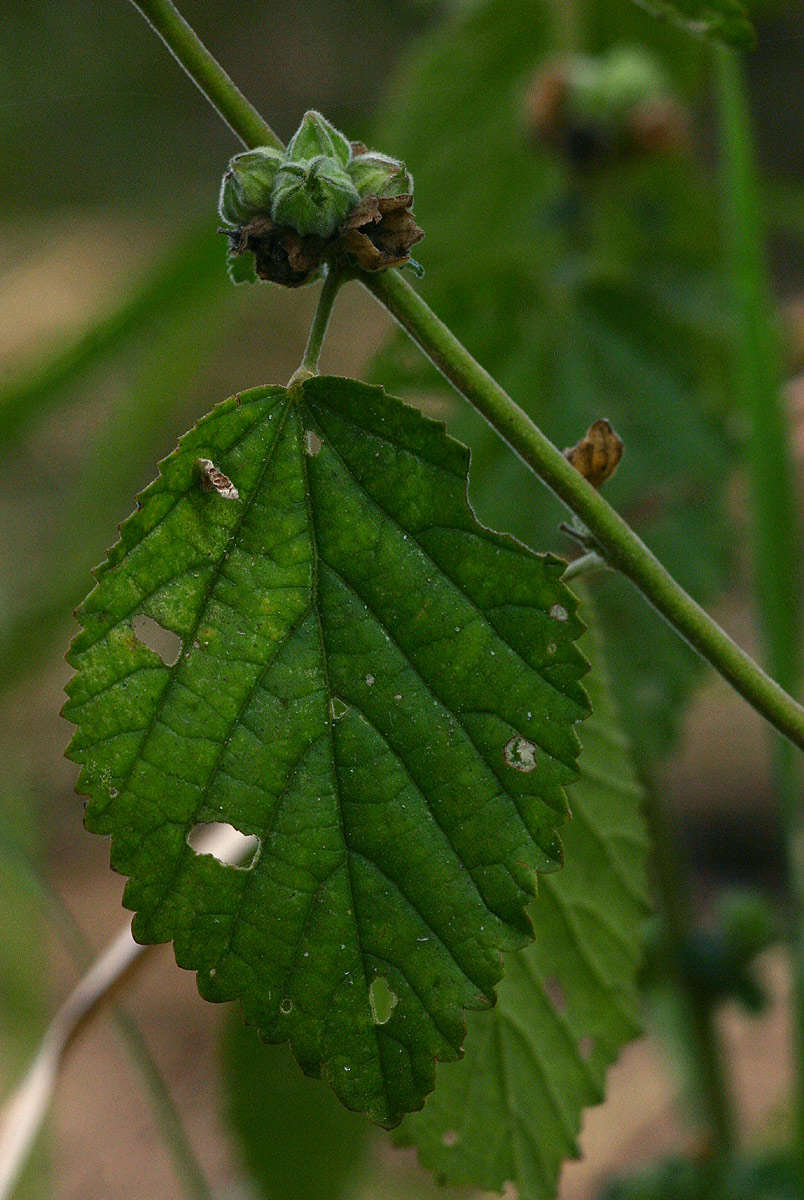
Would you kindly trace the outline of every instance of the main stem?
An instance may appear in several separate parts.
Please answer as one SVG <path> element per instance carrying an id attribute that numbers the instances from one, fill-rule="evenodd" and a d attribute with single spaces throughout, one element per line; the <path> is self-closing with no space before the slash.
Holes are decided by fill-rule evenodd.
<path id="1" fill-rule="evenodd" d="M 436 366 L 546 485 L 581 519 L 596 540 L 608 563 L 625 574 L 673 627 L 776 728 L 804 750 L 804 710 L 755 664 L 678 584 L 612 507 L 582 478 L 497 382 L 483 369 L 396 270 L 362 275 L 362 282 L 394 316 Z M 246 146 L 280 145 L 278 138 L 236 87 L 169 0 L 132 0 L 148 19 L 185 70 Z"/>
<path id="2" fill-rule="evenodd" d="M 398 272 L 390 272 L 362 277 L 363 284 L 377 296 L 442 373 L 468 400 L 518 455 L 582 521 L 596 541 L 607 562 L 630 579 L 672 627 L 718 671 L 763 717 L 804 750 L 804 710 L 748 656 L 702 608 L 686 593 L 615 510 L 582 477 L 505 391 L 475 360 Z"/>

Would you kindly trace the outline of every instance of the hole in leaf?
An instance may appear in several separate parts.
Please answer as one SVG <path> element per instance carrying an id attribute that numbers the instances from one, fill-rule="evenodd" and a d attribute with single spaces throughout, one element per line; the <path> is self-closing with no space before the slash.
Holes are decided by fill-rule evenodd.
<path id="1" fill-rule="evenodd" d="M 552 619 L 561 622 L 567 621 L 569 615 L 567 610 L 562 604 L 554 604 L 551 608 L 549 614 Z"/>
<path id="2" fill-rule="evenodd" d="M 578 1051 L 581 1058 L 585 1061 L 589 1061 L 595 1053 L 596 1047 L 596 1040 L 592 1035 L 587 1035 L 580 1040 L 578 1044 Z"/>
<path id="3" fill-rule="evenodd" d="M 162 626 L 154 619 L 144 614 L 137 614 L 132 620 L 132 626 L 134 634 L 138 641 L 157 654 L 166 666 L 172 666 L 178 661 L 182 648 L 182 643 L 178 635 Z"/>
<path id="4" fill-rule="evenodd" d="M 448 1148 L 452 1148 L 458 1144 L 460 1140 L 460 1134 L 455 1130 L 450 1129 L 444 1132 L 441 1139 L 443 1145 Z"/>
<path id="5" fill-rule="evenodd" d="M 187 843 L 196 854 L 210 854 L 222 864 L 248 870 L 253 867 L 258 857 L 261 843 L 257 835 L 245 835 L 227 823 L 211 822 L 196 824 L 187 837 Z"/>
<path id="6" fill-rule="evenodd" d="M 398 1001 L 398 997 L 393 991 L 384 977 L 377 977 L 372 982 L 369 989 L 369 1001 L 373 1023 L 377 1025 L 384 1025 L 389 1021 Z"/>
<path id="7" fill-rule="evenodd" d="M 330 702 L 330 710 L 333 721 L 341 720 L 349 711 L 349 706 L 337 696 L 332 696 Z"/>
<path id="8" fill-rule="evenodd" d="M 536 767 L 536 745 L 520 735 L 514 735 L 505 745 L 503 749 L 505 760 L 513 769 L 527 773 L 533 771 Z"/>
<path id="9" fill-rule="evenodd" d="M 314 431 L 309 429 L 305 431 L 305 451 L 307 455 L 313 457 L 317 456 L 321 449 L 323 444 L 321 437 Z"/>
<path id="10" fill-rule="evenodd" d="M 556 1013 L 561 1014 L 565 1013 L 567 1009 L 567 1002 L 565 992 L 560 980 L 555 976 L 550 976 L 545 979 L 543 984 L 545 992 L 550 1003 Z"/>

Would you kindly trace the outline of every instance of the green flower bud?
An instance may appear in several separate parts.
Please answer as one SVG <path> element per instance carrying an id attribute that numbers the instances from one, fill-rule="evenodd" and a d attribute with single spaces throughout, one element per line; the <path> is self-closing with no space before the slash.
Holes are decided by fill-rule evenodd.
<path id="1" fill-rule="evenodd" d="M 302 235 L 314 234 L 323 238 L 331 236 L 360 199 L 354 184 L 344 169 L 330 157 L 318 156 L 310 160 L 284 163 L 277 174 L 274 186 L 271 207 L 271 218 L 279 225 L 290 226 Z"/>
<path id="2" fill-rule="evenodd" d="M 269 147 L 260 147 L 234 156 L 230 161 L 222 180 L 219 199 L 219 215 L 228 225 L 241 226 L 260 214 L 268 212 L 275 178 L 283 160 L 282 152 Z"/>
<path id="3" fill-rule="evenodd" d="M 318 112 L 312 110 L 306 112 L 298 129 L 289 142 L 286 154 L 287 159 L 298 162 L 312 159 L 322 155 L 334 159 L 345 167 L 351 156 L 351 145 L 347 138 L 341 133 Z"/>
<path id="4" fill-rule="evenodd" d="M 369 152 L 352 158 L 348 164 L 347 170 L 361 197 L 372 195 L 380 197 L 387 197 L 413 194 L 413 180 L 403 163 L 379 152 Z"/>
<path id="5" fill-rule="evenodd" d="M 576 57 L 570 61 L 568 73 L 569 91 L 568 100 L 572 110 L 578 117 L 617 121 L 622 120 L 626 113 L 637 105 L 666 93 L 667 85 L 661 70 L 652 57 L 639 47 L 621 46 L 612 48 L 604 57 Z"/>
<path id="6" fill-rule="evenodd" d="M 621 114 L 638 105 L 667 93 L 667 82 L 659 66 L 652 57 L 638 46 L 621 46 L 612 48 L 603 63 L 600 82 L 601 99 L 605 110 L 613 115 Z"/>

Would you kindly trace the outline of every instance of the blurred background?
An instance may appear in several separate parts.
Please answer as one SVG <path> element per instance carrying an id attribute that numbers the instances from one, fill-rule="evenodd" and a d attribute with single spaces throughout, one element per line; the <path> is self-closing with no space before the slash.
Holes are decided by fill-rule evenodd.
<path id="1" fill-rule="evenodd" d="M 626 460 L 610 496 L 742 645 L 760 654 L 747 523 L 744 416 L 734 407 L 718 188 L 718 133 L 708 49 L 678 31 L 652 22 L 626 0 L 557 5 L 506 4 L 498 44 L 484 41 L 480 2 L 185 0 L 183 13 L 283 139 L 292 133 L 305 109 L 317 107 L 350 135 L 407 159 L 415 178 L 424 294 L 560 445 L 573 443 L 599 415 L 610 415 L 626 442 Z M 108 846 L 83 832 L 74 769 L 62 756 L 71 731 L 59 717 L 73 610 L 140 489 L 186 428 L 234 389 L 287 380 L 300 359 L 316 292 L 230 286 L 215 209 L 219 176 L 238 144 L 129 3 L 82 0 L 0 0 L 0 202 L 0 439 L 4 450 L 0 486 L 0 810 L 0 1089 L 11 1085 L 89 947 L 99 947 L 120 925 L 122 881 L 108 871 Z M 272 1174 L 280 1196 L 423 1197 L 440 1193 L 411 1156 L 339 1115 L 325 1088 L 295 1077 L 280 1050 L 258 1047 L 228 1027 L 231 1014 L 200 1002 L 193 981 L 160 946 L 128 987 L 125 1001 L 165 1076 L 195 1150 L 220 1196 L 255 1196 L 248 1172 Z M 783 869 L 770 755 L 762 724 L 692 659 L 616 581 L 594 583 L 613 679 L 643 779 L 662 794 L 692 862 L 701 912 L 722 882 L 748 882 L 779 898 Z M 19 1194 L 86 1200 L 180 1195 L 152 1104 L 109 1016 L 95 1020 L 69 1056 L 48 1137 Z M 804 457 L 804 198 L 804 5 L 797 0 L 753 4 L 760 42 L 746 63 L 767 207 L 769 261 L 799 496 Z M 474 449 L 473 500 L 481 517 L 541 547 L 575 553 L 558 528 L 562 515 L 404 345 L 370 297 L 352 284 L 340 299 L 324 354 L 324 370 L 374 378 L 442 419 Z M 648 44 L 682 118 L 683 133 L 669 150 L 589 162 L 550 142 L 527 105 L 542 72 L 573 49 L 597 54 L 632 43 Z M 686 1143 L 674 1104 L 676 1083 L 655 1042 L 631 1046 L 613 1074 L 611 1097 L 587 1122 L 584 1162 L 567 1168 L 563 1200 L 590 1198 L 610 1171 Z M 723 1017 L 746 1129 L 783 1125 L 787 1065 L 784 959 L 772 953 L 762 961 L 775 1002 L 752 1023 L 728 1007 Z M 253 1160 L 260 1124 L 241 1147 L 225 1116 L 242 1130 L 256 1111 L 270 1138 L 263 1166 Z M 309 1153 L 309 1119 L 330 1149 L 317 1166 Z"/>

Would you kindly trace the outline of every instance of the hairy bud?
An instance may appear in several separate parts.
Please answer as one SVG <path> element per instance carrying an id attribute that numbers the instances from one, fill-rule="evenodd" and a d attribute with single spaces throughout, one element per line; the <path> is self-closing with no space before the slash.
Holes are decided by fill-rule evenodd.
<path id="1" fill-rule="evenodd" d="M 378 152 L 365 152 L 352 158 L 347 167 L 348 173 L 354 183 L 361 198 L 371 195 L 379 197 L 388 197 L 413 194 L 413 180 L 404 163 Z"/>
<path id="2" fill-rule="evenodd" d="M 240 226 L 260 214 L 270 212 L 271 196 L 275 179 L 284 157 L 281 152 L 269 147 L 260 147 L 234 156 L 230 161 L 222 180 L 219 199 L 219 213 L 223 221 L 232 226 Z"/>
<path id="3" fill-rule="evenodd" d="M 278 172 L 273 191 L 270 214 L 277 224 L 290 226 L 303 236 L 313 234 L 320 237 L 329 237 L 337 229 L 348 213 L 360 201 L 357 191 L 347 172 L 332 159 L 322 155 L 309 160 L 286 162 Z"/>

